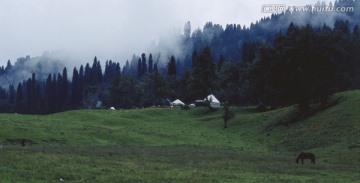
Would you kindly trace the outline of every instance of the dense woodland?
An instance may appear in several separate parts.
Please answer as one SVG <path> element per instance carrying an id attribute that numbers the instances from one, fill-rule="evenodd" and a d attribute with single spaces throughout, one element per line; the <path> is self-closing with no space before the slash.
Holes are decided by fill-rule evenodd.
<path id="1" fill-rule="evenodd" d="M 219 25 L 207 23 L 202 30 L 196 30 L 190 35 L 191 29 L 189 23 L 185 24 L 184 35 L 181 36 L 183 55 L 172 55 L 165 63 L 159 62 L 158 56 L 144 53 L 139 56 L 134 55 L 132 59 L 122 66 L 117 62 L 109 60 L 102 64 L 95 56 L 92 64 L 81 65 L 70 70 L 64 67 L 61 73 L 49 73 L 45 79 L 34 71 L 31 77 L 16 84 L 11 82 L 9 86 L 0 87 L 0 112 L 34 114 L 46 114 L 75 109 L 88 108 L 114 107 L 126 109 L 168 105 L 168 102 L 178 98 L 189 104 L 212 93 L 222 101 L 226 101 L 233 105 L 255 105 L 262 104 L 275 108 L 296 104 L 300 109 L 305 110 L 314 102 L 326 102 L 329 96 L 335 92 L 360 88 L 360 31 L 357 14 L 349 14 L 346 19 L 337 19 L 333 25 L 315 24 L 298 25 L 297 22 L 291 22 L 281 29 L 269 28 L 265 26 L 272 22 L 275 26 L 290 13 L 286 12 L 263 19 L 247 28 L 231 24 L 224 29 Z M 15 66 L 9 60 L 7 65 L 0 68 L 0 77 L 4 77 L 17 71 Z M 340 1 L 345 4 L 353 1 Z"/>

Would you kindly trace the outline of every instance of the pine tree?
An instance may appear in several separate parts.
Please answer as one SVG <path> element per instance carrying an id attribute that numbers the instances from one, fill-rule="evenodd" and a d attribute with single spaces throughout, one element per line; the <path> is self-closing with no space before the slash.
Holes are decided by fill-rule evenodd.
<path id="1" fill-rule="evenodd" d="M 13 67 L 10 61 L 11 60 L 8 60 L 7 65 L 5 69 L 6 74 L 7 73 L 12 70 Z"/>
<path id="2" fill-rule="evenodd" d="M 33 93 L 32 88 L 32 81 L 30 77 L 26 82 L 26 97 L 25 108 L 24 112 L 28 114 L 32 114 L 33 107 L 32 104 L 33 98 L 32 91 Z"/>
<path id="3" fill-rule="evenodd" d="M 130 73 L 130 65 L 128 60 L 127 60 L 125 65 L 123 66 L 122 73 L 124 75 L 129 75 Z"/>
<path id="4" fill-rule="evenodd" d="M 171 56 L 169 63 L 168 61 L 167 70 L 167 75 L 170 76 L 176 76 L 176 61 L 174 56 Z"/>
<path id="5" fill-rule="evenodd" d="M 148 72 L 151 73 L 153 72 L 153 58 L 151 52 L 149 56 L 149 61 Z"/>
<path id="6" fill-rule="evenodd" d="M 83 100 L 83 96 L 84 84 L 84 69 L 82 65 L 81 66 L 79 72 L 79 90 L 78 95 L 79 93 L 79 98 L 78 98 L 80 102 Z"/>
<path id="7" fill-rule="evenodd" d="M 0 69 L 0 76 L 4 75 L 5 74 L 6 74 L 4 66 L 1 66 Z"/>
<path id="8" fill-rule="evenodd" d="M 92 74 L 91 72 L 92 76 L 91 81 L 91 85 L 96 85 L 101 84 L 103 79 L 102 76 L 102 71 L 100 61 L 97 60 L 97 57 L 95 57 L 94 60 L 92 67 Z"/>
<path id="9" fill-rule="evenodd" d="M 79 74 L 76 68 L 77 67 L 74 67 L 73 72 L 72 82 L 72 86 L 71 91 L 72 91 L 71 98 L 72 103 L 74 106 L 78 106 L 80 103 L 80 87 L 79 78 Z"/>
<path id="10" fill-rule="evenodd" d="M 142 67 L 141 60 L 139 57 L 138 61 L 137 74 L 137 79 L 140 79 L 142 76 Z"/>
<path id="11" fill-rule="evenodd" d="M 93 76 L 92 71 L 92 69 L 89 64 L 88 62 L 85 67 L 84 78 L 84 85 L 86 86 L 91 85 L 92 79 L 92 74 Z"/>
<path id="12" fill-rule="evenodd" d="M 49 113 L 54 112 L 54 103 L 53 99 L 56 98 L 52 95 L 54 95 L 53 91 L 54 91 L 53 87 L 52 78 L 51 74 L 49 74 L 46 80 L 45 89 L 45 96 L 46 104 L 47 108 L 46 113 Z"/>
<path id="13" fill-rule="evenodd" d="M 79 83 L 82 84 L 83 84 L 84 80 L 84 70 L 83 65 L 81 65 L 79 71 Z"/>
<path id="14" fill-rule="evenodd" d="M 147 62 L 145 53 L 142 53 L 141 58 L 141 76 L 143 76 L 146 72 L 147 74 Z"/>
<path id="15" fill-rule="evenodd" d="M 120 63 L 117 63 L 115 68 L 115 72 L 113 78 L 110 79 L 112 79 L 117 76 L 120 76 L 121 74 L 121 70 Z"/>
<path id="16" fill-rule="evenodd" d="M 19 113 L 23 113 L 24 111 L 23 112 L 24 105 L 23 107 L 24 103 L 23 92 L 23 87 L 21 82 L 20 81 L 17 87 L 16 94 L 16 99 L 15 112 Z"/>
<path id="17" fill-rule="evenodd" d="M 56 91 L 56 112 L 63 111 L 64 107 L 65 100 L 64 102 L 63 98 L 63 93 L 65 92 L 64 90 L 63 79 L 60 73 L 57 74 Z"/>
<path id="18" fill-rule="evenodd" d="M 62 73 L 61 87 L 62 95 L 61 100 L 64 102 L 64 106 L 62 107 L 65 107 L 65 104 L 66 106 L 69 99 L 68 90 L 69 92 L 68 85 L 69 87 L 68 83 L 67 70 L 65 66 Z"/>
<path id="19" fill-rule="evenodd" d="M 109 65 L 110 65 L 112 64 L 110 59 L 110 64 L 109 63 L 108 59 L 105 63 L 104 79 L 105 82 L 107 82 L 110 77 L 111 73 L 111 69 Z"/>
<path id="20" fill-rule="evenodd" d="M 31 99 L 30 97 L 31 103 L 30 101 L 31 105 L 31 110 L 30 108 L 31 114 L 35 114 L 39 112 L 39 104 L 38 104 L 40 96 L 39 91 L 39 89 L 38 82 L 37 82 L 35 73 L 32 73 L 31 84 Z"/>

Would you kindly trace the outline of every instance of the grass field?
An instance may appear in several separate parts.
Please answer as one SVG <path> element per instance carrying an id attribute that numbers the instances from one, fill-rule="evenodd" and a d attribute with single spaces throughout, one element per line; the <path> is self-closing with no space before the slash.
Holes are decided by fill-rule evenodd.
<path id="1" fill-rule="evenodd" d="M 296 108 L 290 107 L 255 114 L 251 107 L 237 108 L 231 106 L 230 110 L 235 114 L 227 129 L 223 129 L 222 109 L 210 113 L 207 108 L 194 108 L 189 110 L 167 109 L 107 110 L 79 110 L 43 116 L 10 114 L 0 114 L 0 172 L 0 182 L 62 182 L 122 182 L 360 182 L 360 90 L 336 94 L 342 97 L 339 104 L 301 121 L 287 126 L 278 126 L 274 125 L 291 114 Z M 295 159 L 301 151 L 309 151 L 316 154 L 316 165 L 311 164 L 305 160 L 304 165 L 296 164 Z M 23 148 L 18 139 L 26 139 L 28 143 Z"/>

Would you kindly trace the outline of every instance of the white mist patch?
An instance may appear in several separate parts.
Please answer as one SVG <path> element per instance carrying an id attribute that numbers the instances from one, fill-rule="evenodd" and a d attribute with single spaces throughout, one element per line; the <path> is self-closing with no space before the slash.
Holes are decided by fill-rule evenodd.
<path id="1" fill-rule="evenodd" d="M 7 86 L 11 84 L 15 86 L 20 82 L 26 80 L 32 76 L 32 72 L 36 74 L 36 79 L 40 81 L 44 80 L 50 74 L 52 74 L 61 73 L 65 65 L 61 60 L 49 57 L 48 55 L 44 54 L 43 56 L 39 57 L 34 57 L 32 58 L 29 56 L 18 58 L 16 62 L 13 65 L 12 69 L 7 72 L 9 73 L 7 73 L 1 77 L 0 78 L 0 85 L 3 87 L 7 88 Z"/>

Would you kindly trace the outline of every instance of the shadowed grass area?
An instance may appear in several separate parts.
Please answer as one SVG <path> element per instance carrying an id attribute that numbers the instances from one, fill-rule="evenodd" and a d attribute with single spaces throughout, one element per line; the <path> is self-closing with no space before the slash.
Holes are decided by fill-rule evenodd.
<path id="1" fill-rule="evenodd" d="M 209 112 L 207 108 L 194 108 L 189 110 L 171 109 L 145 109 L 112 111 L 108 110 L 78 110 L 44 116 L 8 114 L 0 114 L 0 144 L 4 147 L 0 152 L 0 182 L 57 182 L 61 179 L 71 182 L 356 182 L 360 177 L 358 172 L 360 167 L 360 91 L 352 91 L 337 94 L 337 96 L 343 96 L 339 104 L 301 121 L 287 126 L 278 126 L 270 129 L 266 127 L 290 115 L 296 108 L 290 107 L 255 114 L 249 107 L 242 108 L 230 107 L 231 111 L 235 114 L 227 129 L 223 129 L 222 109 Z M 306 160 L 304 166 L 295 164 L 295 158 L 302 151 L 310 151 L 316 154 L 316 165 L 312 165 Z M 25 139 L 29 141 L 24 148 L 16 140 Z"/>

